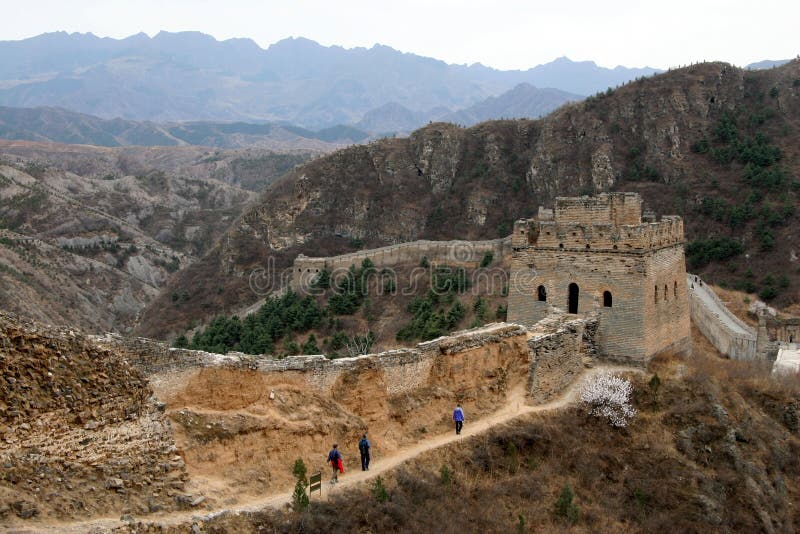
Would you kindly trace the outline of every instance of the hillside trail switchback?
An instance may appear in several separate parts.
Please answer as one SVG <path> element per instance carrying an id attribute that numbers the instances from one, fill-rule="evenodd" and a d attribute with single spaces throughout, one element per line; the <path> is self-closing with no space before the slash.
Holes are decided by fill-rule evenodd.
<path id="1" fill-rule="evenodd" d="M 467 419 L 460 436 L 451 431 L 400 449 L 392 455 L 381 458 L 373 458 L 369 471 L 345 472 L 338 484 L 332 485 L 324 477 L 322 495 L 323 500 L 376 477 L 426 452 L 481 434 L 490 429 L 528 414 L 553 411 L 563 408 L 577 401 L 581 387 L 586 379 L 604 372 L 643 372 L 642 369 L 627 366 L 607 364 L 596 364 L 577 376 L 560 396 L 549 402 L 537 405 L 524 405 L 525 396 L 523 387 L 518 387 L 511 391 L 504 405 L 497 411 L 488 416 L 474 421 Z M 260 497 L 248 499 L 231 506 L 224 506 L 214 510 L 196 510 L 152 514 L 133 518 L 140 522 L 173 526 L 213 517 L 223 513 L 254 512 L 269 508 L 281 508 L 291 502 L 292 490 L 288 488 L 283 491 Z M 128 524 L 118 518 L 105 517 L 83 521 L 47 522 L 37 525 L 23 526 L 12 528 L 5 527 L 0 531 L 19 533 L 50 532 L 69 533 L 104 532 Z M 312 502 L 321 499 L 316 492 L 311 498 Z M 323 470 L 323 477 L 330 473 Z"/>

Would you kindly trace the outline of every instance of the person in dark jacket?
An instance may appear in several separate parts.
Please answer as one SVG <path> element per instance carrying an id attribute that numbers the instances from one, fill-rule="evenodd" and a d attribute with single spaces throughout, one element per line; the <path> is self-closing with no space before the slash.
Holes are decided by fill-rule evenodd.
<path id="1" fill-rule="evenodd" d="M 456 430 L 456 434 L 459 435 L 462 429 L 464 420 L 464 413 L 459 403 L 458 403 L 453 413 L 453 419 L 455 423 Z"/>
<path id="2" fill-rule="evenodd" d="M 369 471 L 370 455 L 370 451 L 371 445 L 365 432 L 359 442 L 359 447 L 360 455 L 361 459 L 362 471 Z"/>
<path id="3" fill-rule="evenodd" d="M 340 471 L 343 472 L 343 461 L 342 456 L 338 449 L 338 444 L 333 444 L 332 449 L 329 453 L 327 460 L 327 462 L 331 464 L 332 468 L 332 475 L 331 484 L 338 483 L 338 475 Z"/>

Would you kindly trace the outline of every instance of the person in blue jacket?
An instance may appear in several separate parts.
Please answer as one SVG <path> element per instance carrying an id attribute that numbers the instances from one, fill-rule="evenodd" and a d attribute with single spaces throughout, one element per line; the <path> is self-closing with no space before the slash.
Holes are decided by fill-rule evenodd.
<path id="1" fill-rule="evenodd" d="M 370 456 L 370 452 L 371 444 L 367 438 L 367 434 L 365 432 L 358 444 L 361 458 L 362 471 L 369 471 Z"/>
<path id="2" fill-rule="evenodd" d="M 460 434 L 463 426 L 464 418 L 464 413 L 459 403 L 458 402 L 453 414 L 453 420 L 455 421 L 456 433 L 458 435 Z"/>

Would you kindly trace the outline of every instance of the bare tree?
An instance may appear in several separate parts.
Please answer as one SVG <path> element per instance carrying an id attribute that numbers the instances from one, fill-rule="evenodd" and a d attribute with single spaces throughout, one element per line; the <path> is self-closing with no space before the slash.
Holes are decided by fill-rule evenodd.
<path id="1" fill-rule="evenodd" d="M 373 332 L 370 332 L 365 335 L 355 335 L 350 338 L 345 346 L 349 356 L 352 357 L 369 354 L 372 347 L 375 341 L 376 337 Z"/>

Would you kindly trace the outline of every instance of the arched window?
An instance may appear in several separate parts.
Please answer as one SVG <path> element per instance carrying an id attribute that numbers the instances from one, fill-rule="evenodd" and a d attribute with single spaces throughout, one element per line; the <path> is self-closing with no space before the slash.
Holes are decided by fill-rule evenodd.
<path id="1" fill-rule="evenodd" d="M 546 290 L 544 286 L 543 285 L 539 285 L 537 289 L 537 297 L 538 301 L 545 302 L 546 302 L 547 298 Z"/>
<path id="2" fill-rule="evenodd" d="M 673 290 L 674 296 L 676 299 L 678 295 L 677 293 L 678 289 L 678 285 L 676 280 L 674 283 L 674 288 Z"/>
<path id="3" fill-rule="evenodd" d="M 611 292 L 607 291 L 604 291 L 603 296 L 603 306 L 608 308 L 612 307 L 612 296 Z"/>
<path id="4" fill-rule="evenodd" d="M 574 283 L 570 283 L 568 290 L 568 313 L 574 314 L 578 314 L 579 290 L 578 285 Z"/>
<path id="5" fill-rule="evenodd" d="M 664 288 L 664 300 L 667 301 L 668 299 L 668 287 L 665 283 Z"/>

